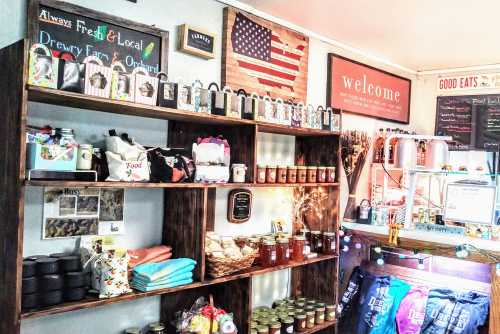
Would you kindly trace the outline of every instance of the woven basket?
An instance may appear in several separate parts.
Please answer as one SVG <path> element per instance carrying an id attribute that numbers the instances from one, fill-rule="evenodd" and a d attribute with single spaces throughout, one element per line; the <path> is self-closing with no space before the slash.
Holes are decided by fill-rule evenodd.
<path id="1" fill-rule="evenodd" d="M 247 268 L 251 267 L 254 261 L 258 257 L 259 253 L 257 250 L 249 254 L 245 255 L 241 258 L 236 260 L 234 259 L 223 257 L 215 257 L 211 255 L 207 255 L 208 269 L 208 275 L 214 278 L 225 276 Z"/>

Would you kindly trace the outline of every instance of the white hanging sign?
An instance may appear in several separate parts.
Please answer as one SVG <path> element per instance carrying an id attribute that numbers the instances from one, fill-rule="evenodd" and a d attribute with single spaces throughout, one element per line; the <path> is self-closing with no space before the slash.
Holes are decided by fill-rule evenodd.
<path id="1" fill-rule="evenodd" d="M 476 74 L 460 76 L 442 77 L 437 79 L 437 89 L 438 93 L 444 93 L 464 91 L 474 91 L 478 90 L 499 89 L 500 91 L 500 73 L 488 73 L 484 74 Z"/>

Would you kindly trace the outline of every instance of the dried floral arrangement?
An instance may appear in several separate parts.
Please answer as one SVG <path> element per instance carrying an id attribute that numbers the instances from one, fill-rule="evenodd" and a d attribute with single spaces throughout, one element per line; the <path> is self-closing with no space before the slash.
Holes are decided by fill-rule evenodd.
<path id="1" fill-rule="evenodd" d="M 294 193 L 293 209 L 294 211 L 294 230 L 306 229 L 310 230 L 305 221 L 304 217 L 306 214 L 311 215 L 315 215 L 319 219 L 321 219 L 323 215 L 322 210 L 323 206 L 323 202 L 328 198 L 327 194 L 319 188 L 306 191 L 305 187 L 298 187 Z"/>

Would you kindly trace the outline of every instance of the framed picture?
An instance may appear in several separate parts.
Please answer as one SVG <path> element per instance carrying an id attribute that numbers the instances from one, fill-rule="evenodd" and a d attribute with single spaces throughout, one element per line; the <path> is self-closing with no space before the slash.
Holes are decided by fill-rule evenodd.
<path id="1" fill-rule="evenodd" d="M 231 7 L 224 8 L 222 47 L 222 86 L 229 86 L 235 89 L 243 88 L 246 92 L 254 92 L 261 96 L 269 96 L 273 99 L 280 98 L 286 101 L 290 100 L 297 101 L 307 101 L 307 88 L 309 37 L 280 25 L 235 9 Z"/>
<path id="2" fill-rule="evenodd" d="M 194 28 L 186 24 L 184 24 L 179 27 L 179 50 L 187 53 L 207 59 L 215 59 L 215 47 L 216 35 L 202 30 L 197 28 Z"/>
<path id="3" fill-rule="evenodd" d="M 328 54 L 328 68 L 327 105 L 343 111 L 405 124 L 409 124 L 410 112 L 411 88 L 411 80 L 349 59 L 332 53 Z"/>

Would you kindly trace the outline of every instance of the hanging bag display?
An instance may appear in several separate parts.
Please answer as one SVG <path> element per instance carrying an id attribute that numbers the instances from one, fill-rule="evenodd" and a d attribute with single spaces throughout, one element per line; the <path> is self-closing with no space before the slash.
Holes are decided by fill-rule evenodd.
<path id="1" fill-rule="evenodd" d="M 208 88 L 211 92 L 211 97 L 212 95 L 211 102 L 211 110 L 212 114 L 219 115 L 225 115 L 225 93 L 221 91 L 220 90 L 218 85 L 214 82 L 212 82 L 208 87 Z M 212 87 L 215 87 L 216 90 L 212 90 Z"/>
<path id="2" fill-rule="evenodd" d="M 127 74 L 125 68 L 123 64 L 119 62 L 113 62 L 111 66 L 112 71 L 111 88 L 111 98 L 114 99 L 123 101 L 134 102 L 135 100 L 135 76 L 132 74 Z"/>
<path id="3" fill-rule="evenodd" d="M 245 119 L 253 120 L 254 118 L 254 110 L 255 110 L 254 106 L 256 101 L 253 97 L 253 93 L 252 96 L 248 96 L 245 90 L 243 89 L 239 89 L 236 96 L 240 97 L 242 102 L 241 111 L 242 118 Z"/>
<path id="4" fill-rule="evenodd" d="M 224 91 L 226 94 L 226 99 L 227 103 L 226 114 L 227 117 L 236 118 L 242 118 L 243 97 L 234 93 L 230 87 L 226 87 L 225 86 Z"/>
<path id="5" fill-rule="evenodd" d="M 326 108 L 326 109 L 321 106 L 319 106 L 318 109 L 321 113 L 321 129 L 330 131 L 331 129 L 331 108 Z"/>
<path id="6" fill-rule="evenodd" d="M 162 107 L 173 108 L 177 108 L 178 83 L 170 82 L 169 83 L 167 73 L 161 72 L 156 75 L 159 81 L 158 96 L 158 105 Z"/>
<path id="7" fill-rule="evenodd" d="M 134 94 L 135 96 L 135 102 L 148 105 L 156 105 L 158 88 L 158 78 L 156 77 L 150 76 L 146 69 L 141 67 L 137 67 L 132 71 L 132 76 L 134 76 L 135 86 Z"/>
<path id="8" fill-rule="evenodd" d="M 253 116 L 253 120 L 257 120 L 259 111 L 260 99 L 259 95 L 255 92 L 252 92 L 250 96 L 250 97 L 253 101 L 252 102 Z"/>
<path id="9" fill-rule="evenodd" d="M 102 61 L 98 58 L 94 56 L 89 56 L 84 59 L 85 69 L 85 76 L 84 93 L 88 95 L 101 97 L 106 98 L 110 98 L 110 92 L 112 71 L 110 67 L 103 66 Z"/>
<path id="10" fill-rule="evenodd" d="M 194 99 L 194 111 L 204 113 L 211 114 L 211 94 L 209 90 L 203 87 L 203 83 L 199 80 L 195 80 L 192 86 L 193 93 Z"/>
<path id="11" fill-rule="evenodd" d="M 263 97 L 264 110 L 265 116 L 265 120 L 266 122 L 270 122 L 272 123 L 275 118 L 275 109 L 274 104 L 271 98 L 271 97 L 266 95 L 266 96 Z"/>
<path id="12" fill-rule="evenodd" d="M 340 109 L 333 109 L 330 107 L 326 108 L 331 110 L 331 131 L 340 131 L 341 117 Z"/>
<path id="13" fill-rule="evenodd" d="M 293 109 L 294 107 L 292 103 L 284 103 L 283 119 L 281 124 L 289 126 L 291 126 L 292 120 Z"/>
<path id="14" fill-rule="evenodd" d="M 189 111 L 194 111 L 194 105 L 193 92 L 192 85 L 185 84 L 182 80 L 178 80 L 177 86 L 178 90 L 177 99 L 177 109 L 178 109 Z"/>
<path id="15" fill-rule="evenodd" d="M 57 89 L 58 79 L 58 74 L 59 58 L 53 57 L 49 49 L 45 45 L 39 44 L 35 44 L 30 48 L 29 55 L 28 84 L 43 87 Z"/>
<path id="16" fill-rule="evenodd" d="M 285 114 L 285 105 L 283 99 L 279 98 L 275 99 L 273 118 L 273 122 L 279 124 L 284 124 Z"/>
<path id="17" fill-rule="evenodd" d="M 303 102 L 299 102 L 298 104 L 294 105 L 293 104 L 292 115 L 291 125 L 294 127 L 302 127 L 302 119 L 304 106 Z"/>
<path id="18" fill-rule="evenodd" d="M 77 62 L 75 57 L 72 53 L 68 52 L 61 52 L 59 55 L 59 78 L 58 89 L 72 92 L 83 93 L 84 88 L 85 70 L 85 64 L 79 63 Z M 71 59 L 64 59 L 63 56 L 69 54 Z"/>

